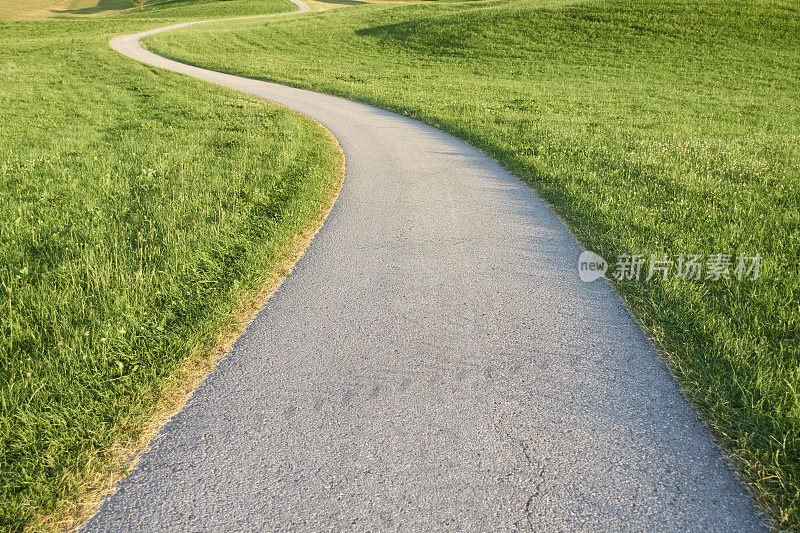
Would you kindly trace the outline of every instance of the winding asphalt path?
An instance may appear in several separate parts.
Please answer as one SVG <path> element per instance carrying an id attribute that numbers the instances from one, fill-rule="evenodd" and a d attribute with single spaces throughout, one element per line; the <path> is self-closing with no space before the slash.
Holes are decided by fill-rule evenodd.
<path id="1" fill-rule="evenodd" d="M 480 151 L 431 127 L 384 110 L 330 96 L 190 67 L 142 50 L 139 39 L 162 29 L 114 39 L 111 46 L 129 57 L 283 104 L 323 123 L 340 141 L 348 164 L 344 186 L 329 218 L 296 268 L 184 408 L 160 433 L 137 467 L 86 526 L 86 531 L 315 530 L 431 529 L 484 530 L 688 530 L 749 531 L 764 529 L 760 518 L 703 425 L 640 330 L 606 282 L 582 283 L 577 276 L 578 243 L 530 189 Z"/>

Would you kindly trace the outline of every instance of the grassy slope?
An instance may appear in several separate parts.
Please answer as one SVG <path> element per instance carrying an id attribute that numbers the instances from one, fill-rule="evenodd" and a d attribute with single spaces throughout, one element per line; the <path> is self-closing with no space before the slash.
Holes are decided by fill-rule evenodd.
<path id="1" fill-rule="evenodd" d="M 39 18 L 51 15 L 53 10 L 62 9 L 68 5 L 64 2 L 59 2 L 56 0 L 29 0 L 25 2 L 21 2 L 17 0 L 0 0 L 0 20 L 23 18 Z"/>
<path id="2" fill-rule="evenodd" d="M 0 530 L 17 530 L 32 524 L 32 517 L 65 510 L 84 490 L 88 475 L 101 487 L 118 454 L 113 449 L 136 440 L 165 388 L 180 388 L 181 365 L 192 353 L 207 354 L 220 330 L 228 328 L 241 300 L 249 298 L 281 263 L 294 238 L 316 219 L 333 192 L 338 156 L 322 128 L 279 107 L 195 80 L 145 67 L 109 49 L 109 37 L 169 23 L 172 17 L 188 18 L 222 14 L 244 14 L 295 9 L 283 0 L 225 2 L 183 2 L 113 19 L 0 23 L 0 225 Z"/>
<path id="3" fill-rule="evenodd" d="M 0 0 L 0 20 L 27 19 L 32 19 L 47 18 L 55 16 L 64 11 L 68 11 L 74 9 L 80 9 L 98 5 L 98 0 L 27 0 L 23 1 L 15 0 Z M 132 3 L 128 0 L 109 0 L 115 3 L 118 9 L 130 8 Z"/>
<path id="4" fill-rule="evenodd" d="M 15 0 L 0 0 L 0 20 L 20 20 L 66 18 L 92 16 L 106 16 L 133 9 L 133 4 L 131 0 L 27 0 L 23 1 Z M 150 0 L 151 3 L 160 0 Z"/>
<path id="5" fill-rule="evenodd" d="M 407 6 L 361 6 L 275 23 L 233 22 L 157 35 L 146 46 L 164 55 L 211 68 L 342 95 L 400 111 L 447 130 L 484 149 L 530 183 L 563 214 L 583 242 L 609 259 L 620 253 L 761 253 L 766 259 L 757 282 L 624 282 L 616 285 L 661 346 L 692 400 L 737 458 L 746 477 L 777 523 L 800 529 L 800 327 L 800 278 L 797 273 L 800 250 L 800 172 L 800 116 L 797 97 L 800 92 L 800 11 L 789 1 L 649 0 L 592 2 L 572 5 L 554 0 L 504 0 Z"/>
<path id="6" fill-rule="evenodd" d="M 60 19 L 83 18 L 90 16 L 102 16 L 117 15 L 123 13 L 134 18 L 162 18 L 174 16 L 183 20 L 193 18 L 218 18 L 265 14 L 281 11 L 292 11 L 294 8 L 274 0 L 239 0 L 223 2 L 219 0 L 148 0 L 146 10 L 135 7 L 131 0 L 29 0 L 22 2 L 15 0 L 0 0 L 0 20 Z"/>

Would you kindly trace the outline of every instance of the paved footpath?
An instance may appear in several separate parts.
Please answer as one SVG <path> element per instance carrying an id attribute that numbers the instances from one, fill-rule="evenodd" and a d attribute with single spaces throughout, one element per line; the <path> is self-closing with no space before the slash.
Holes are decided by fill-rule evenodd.
<path id="1" fill-rule="evenodd" d="M 764 528 L 741 483 L 734 477 L 706 429 L 643 334 L 605 282 L 583 283 L 577 278 L 578 243 L 531 189 L 478 150 L 429 126 L 389 112 L 339 98 L 213 72 L 170 61 L 139 48 L 141 34 L 114 39 L 111 46 L 135 59 L 230 87 L 290 107 L 324 124 L 342 144 L 347 168 L 343 189 L 326 223 L 292 273 L 181 412 L 160 433 L 135 470 L 104 503 L 85 531 L 330 530 L 682 530 L 752 531 Z"/>

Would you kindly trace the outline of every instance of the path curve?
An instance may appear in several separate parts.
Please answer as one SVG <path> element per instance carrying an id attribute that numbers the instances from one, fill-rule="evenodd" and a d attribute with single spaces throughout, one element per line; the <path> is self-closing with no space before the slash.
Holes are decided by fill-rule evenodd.
<path id="1" fill-rule="evenodd" d="M 559 530 L 585 529 L 754 531 L 764 527 L 753 505 L 651 345 L 606 282 L 582 283 L 575 272 L 580 245 L 530 189 L 486 155 L 451 136 L 403 116 L 341 98 L 205 70 L 162 58 L 139 47 L 141 37 L 194 23 L 186 23 L 114 39 L 110 45 L 130 58 L 229 87 L 292 108 L 324 124 L 340 141 L 347 163 L 343 189 L 325 224 L 292 273 L 180 413 L 165 426 L 136 467 L 86 526 L 87 531 L 356 529 Z"/>

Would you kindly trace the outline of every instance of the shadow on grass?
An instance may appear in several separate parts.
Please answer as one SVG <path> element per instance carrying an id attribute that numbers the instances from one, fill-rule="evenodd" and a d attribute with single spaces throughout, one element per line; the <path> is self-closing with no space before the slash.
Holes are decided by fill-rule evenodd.
<path id="1" fill-rule="evenodd" d="M 314 0 L 320 3 L 334 4 L 341 5 L 360 5 L 370 3 L 365 1 L 355 0 Z"/>
<path id="2" fill-rule="evenodd" d="M 134 7 L 134 4 L 129 0 L 101 0 L 94 6 L 76 9 L 56 10 L 51 10 L 52 13 L 59 15 L 88 15 L 112 11 L 120 11 L 118 10 Z"/>
<path id="3" fill-rule="evenodd" d="M 139 10 L 139 5 L 131 0 L 99 0 L 96 6 L 63 10 L 51 10 L 52 13 L 63 16 L 78 15 L 91 15 L 106 12 L 118 12 L 122 10 L 132 9 Z M 191 0 L 147 0 L 144 8 L 161 7 L 168 7 L 185 4 L 196 3 Z"/>

